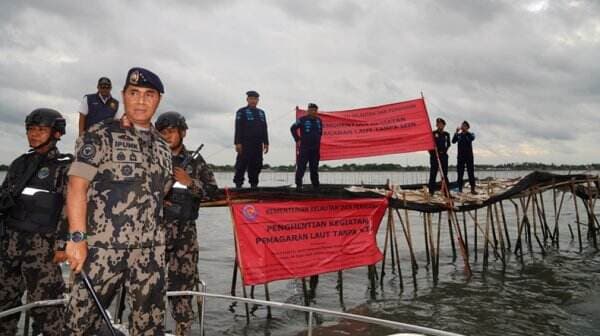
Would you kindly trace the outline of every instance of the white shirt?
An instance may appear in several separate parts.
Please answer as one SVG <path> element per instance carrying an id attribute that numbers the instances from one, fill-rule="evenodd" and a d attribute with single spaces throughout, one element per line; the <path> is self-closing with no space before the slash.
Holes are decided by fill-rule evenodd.
<path id="1" fill-rule="evenodd" d="M 85 116 L 88 114 L 88 107 L 87 96 L 86 94 L 83 98 L 79 108 L 79 113 Z M 114 119 L 121 119 L 121 118 L 123 114 L 120 107 L 119 107 L 116 113 L 115 114 Z M 106 98 L 100 95 L 100 97 L 101 101 L 105 104 L 112 97 L 110 96 L 106 97 Z"/>

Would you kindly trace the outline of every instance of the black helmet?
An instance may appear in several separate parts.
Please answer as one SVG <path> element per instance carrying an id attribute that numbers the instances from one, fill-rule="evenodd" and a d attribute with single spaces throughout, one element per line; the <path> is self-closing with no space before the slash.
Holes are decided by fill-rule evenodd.
<path id="1" fill-rule="evenodd" d="M 58 131 L 63 136 L 66 132 L 66 121 L 63 117 L 58 111 L 48 108 L 39 108 L 32 111 L 26 118 L 25 123 L 26 127 L 35 126 L 42 126 L 51 127 L 54 131 Z"/>
<path id="2" fill-rule="evenodd" d="M 171 112 L 166 112 L 160 115 L 157 119 L 155 123 L 155 127 L 159 132 L 166 128 L 171 127 L 177 128 L 181 130 L 187 130 L 188 128 L 185 118 L 179 113 L 174 111 L 169 111 Z"/>

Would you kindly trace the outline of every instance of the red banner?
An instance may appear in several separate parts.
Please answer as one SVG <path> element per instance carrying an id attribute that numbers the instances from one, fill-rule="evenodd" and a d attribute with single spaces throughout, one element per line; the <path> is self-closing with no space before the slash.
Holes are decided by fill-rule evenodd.
<path id="1" fill-rule="evenodd" d="M 238 256 L 245 285 L 263 284 L 271 281 L 298 278 L 362 266 L 375 264 L 381 260 L 383 256 L 376 243 L 376 234 L 387 207 L 387 199 L 330 200 L 233 204 L 232 210 L 238 247 Z"/>
<path id="2" fill-rule="evenodd" d="M 430 122 L 423 98 L 409 101 L 373 107 L 333 112 L 319 112 L 323 125 L 323 134 L 321 141 L 320 160 L 332 160 L 383 155 L 387 154 L 412 152 L 430 150 L 434 148 L 434 144 Z M 297 119 L 307 112 L 297 108 L 296 113 Z"/>

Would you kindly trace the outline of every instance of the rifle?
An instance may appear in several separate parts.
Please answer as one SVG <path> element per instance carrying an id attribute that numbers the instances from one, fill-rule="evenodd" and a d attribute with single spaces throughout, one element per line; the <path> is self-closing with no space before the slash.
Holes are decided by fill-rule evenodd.
<path id="1" fill-rule="evenodd" d="M 194 159 L 197 158 L 197 157 L 204 146 L 204 144 L 201 144 L 196 150 L 181 163 L 181 167 L 184 168 Z"/>

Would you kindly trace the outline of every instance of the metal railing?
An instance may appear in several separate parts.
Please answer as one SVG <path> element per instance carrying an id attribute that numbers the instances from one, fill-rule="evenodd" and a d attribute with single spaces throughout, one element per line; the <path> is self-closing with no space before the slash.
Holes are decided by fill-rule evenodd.
<path id="1" fill-rule="evenodd" d="M 354 314 L 313 307 L 270 301 L 203 292 L 199 291 L 173 291 L 167 292 L 167 296 L 193 296 L 202 298 L 202 308 L 200 312 L 201 319 L 200 324 L 201 335 L 204 335 L 204 309 L 206 298 L 210 298 L 242 302 L 268 306 L 291 310 L 306 312 L 309 316 L 308 321 L 308 336 L 312 336 L 314 314 L 320 314 L 329 315 L 345 319 L 378 325 L 398 330 L 415 332 L 427 335 L 438 336 L 463 336 L 463 335 L 455 333 L 393 321 L 361 315 Z M 59 299 L 55 300 L 38 301 L 4 311 L 0 313 L 0 318 L 39 307 L 53 306 L 66 303 L 68 299 Z"/>

